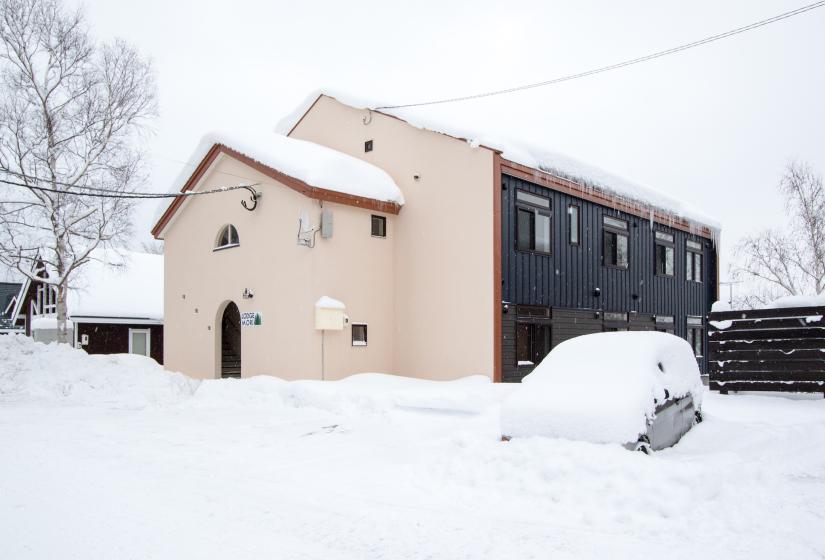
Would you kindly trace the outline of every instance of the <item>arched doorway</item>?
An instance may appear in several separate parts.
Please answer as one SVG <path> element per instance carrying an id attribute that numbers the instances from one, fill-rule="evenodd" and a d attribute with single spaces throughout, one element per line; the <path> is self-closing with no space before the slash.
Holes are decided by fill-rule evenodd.
<path id="1" fill-rule="evenodd" d="M 241 325 L 239 309 L 234 302 L 229 302 L 223 312 L 221 323 L 221 378 L 227 378 L 231 377 L 236 378 L 241 378 Z"/>

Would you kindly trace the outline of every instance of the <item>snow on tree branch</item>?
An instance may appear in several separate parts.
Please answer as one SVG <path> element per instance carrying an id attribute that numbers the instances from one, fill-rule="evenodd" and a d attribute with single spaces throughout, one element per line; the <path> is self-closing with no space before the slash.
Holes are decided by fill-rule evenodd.
<path id="1" fill-rule="evenodd" d="M 133 192 L 144 180 L 140 133 L 157 112 L 154 75 L 150 64 L 132 47 L 119 39 L 108 45 L 93 42 L 81 9 L 70 13 L 56 0 L 0 0 L 0 177 L 20 183 L 26 187 L 4 186 L 0 189 L 0 262 L 33 279 L 37 267 L 43 265 L 49 273 L 46 282 L 56 286 L 59 333 L 65 337 L 65 293 L 75 271 L 88 262 L 94 248 L 123 240 L 130 232 L 132 201 L 116 198 L 93 198 L 76 196 L 77 188 L 94 187 L 119 192 Z M 45 187 L 55 192 L 38 191 L 31 187 Z"/>

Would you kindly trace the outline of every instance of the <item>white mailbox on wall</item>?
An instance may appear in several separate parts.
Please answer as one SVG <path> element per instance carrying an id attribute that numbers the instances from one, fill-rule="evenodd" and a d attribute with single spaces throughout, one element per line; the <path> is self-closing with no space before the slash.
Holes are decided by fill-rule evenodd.
<path id="1" fill-rule="evenodd" d="M 346 322 L 345 307 L 344 303 L 327 296 L 323 296 L 315 302 L 315 330 L 343 330 Z"/>

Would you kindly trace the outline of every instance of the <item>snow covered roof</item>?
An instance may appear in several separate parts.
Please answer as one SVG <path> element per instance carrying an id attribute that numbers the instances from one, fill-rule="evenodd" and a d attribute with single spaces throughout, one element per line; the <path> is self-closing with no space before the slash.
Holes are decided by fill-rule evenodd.
<path id="1" fill-rule="evenodd" d="M 719 221 L 683 201 L 654 189 L 649 188 L 575 159 L 562 153 L 542 147 L 526 145 L 522 142 L 508 138 L 507 133 L 482 132 L 444 123 L 434 116 L 428 107 L 421 107 L 397 109 L 374 109 L 391 104 L 356 97 L 345 93 L 325 89 L 313 92 L 297 107 L 279 122 L 276 129 L 283 134 L 288 134 L 317 100 L 322 95 L 333 98 L 344 104 L 355 108 L 375 110 L 401 119 L 416 127 L 465 140 L 473 146 L 483 146 L 500 152 L 503 158 L 525 166 L 543 171 L 586 187 L 599 190 L 611 197 L 617 197 L 634 205 L 651 206 L 666 214 L 686 220 L 692 224 L 706 226 L 717 234 L 721 227 Z"/>
<path id="2" fill-rule="evenodd" d="M 93 253 L 94 260 L 80 267 L 69 291 L 67 300 L 69 318 L 88 317 L 121 318 L 157 320 L 163 320 L 163 255 L 148 254 L 122 250 L 98 250 Z"/>
<path id="3" fill-rule="evenodd" d="M 195 151 L 188 161 L 202 163 L 214 147 L 223 146 L 279 174 L 298 181 L 307 186 L 359 198 L 395 205 L 396 210 L 405 203 L 403 193 L 388 173 L 372 164 L 330 148 L 312 142 L 296 139 L 271 131 L 240 131 L 236 132 L 214 131 L 203 136 Z M 156 224 L 152 231 L 157 237 L 183 200 L 177 197 L 167 206 L 159 205 L 155 218 Z M 171 193 L 190 189 L 193 175 L 191 168 L 185 168 L 172 185 Z"/>
<path id="4" fill-rule="evenodd" d="M 264 165 L 315 187 L 367 198 L 404 205 L 404 197 L 400 189 L 385 171 L 367 162 L 319 144 L 292 138 L 273 132 L 251 132 L 235 133 L 219 131 L 210 133 L 203 137 L 191 161 L 200 161 L 213 145 L 218 144 L 226 146 Z"/>

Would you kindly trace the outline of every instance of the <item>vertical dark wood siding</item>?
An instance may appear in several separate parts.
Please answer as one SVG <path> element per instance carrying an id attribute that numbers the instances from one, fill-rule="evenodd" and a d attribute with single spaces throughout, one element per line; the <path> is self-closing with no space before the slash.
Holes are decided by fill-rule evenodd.
<path id="1" fill-rule="evenodd" d="M 675 334 L 685 338 L 687 333 L 686 319 L 689 315 L 706 317 L 716 296 L 716 249 L 710 240 L 596 204 L 513 177 L 502 175 L 502 300 L 511 304 L 537 305 L 555 308 L 584 309 L 624 312 L 636 311 L 640 315 L 673 315 Z M 551 255 L 516 251 L 515 194 L 517 189 L 550 198 L 553 212 Z M 625 270 L 602 266 L 602 220 L 604 216 L 617 217 L 629 223 L 629 268 Z M 669 278 L 655 275 L 654 236 L 655 229 L 675 235 L 675 275 Z M 686 281 L 686 243 L 688 239 L 703 243 L 703 283 Z M 569 244 L 567 226 L 567 208 L 570 203 L 580 206 L 581 240 L 579 245 Z M 703 372 L 707 371 L 707 351 L 700 365 Z M 705 328 L 705 345 L 707 349 L 707 328 Z M 600 289 L 600 296 L 595 295 L 596 288 Z"/>

